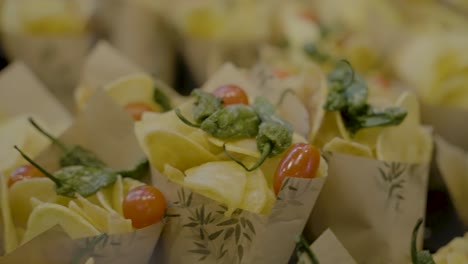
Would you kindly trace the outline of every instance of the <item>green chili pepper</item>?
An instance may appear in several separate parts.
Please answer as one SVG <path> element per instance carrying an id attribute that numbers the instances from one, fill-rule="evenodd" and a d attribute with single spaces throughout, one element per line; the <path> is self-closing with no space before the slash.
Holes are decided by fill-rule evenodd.
<path id="1" fill-rule="evenodd" d="M 69 166 L 61 169 L 53 174 L 50 173 L 40 166 L 25 154 L 17 147 L 14 148 L 28 161 L 56 184 L 56 192 L 60 195 L 75 198 L 76 194 L 77 193 L 84 197 L 87 197 L 95 193 L 101 189 L 114 183 L 117 177 L 117 173 L 109 168 L 101 167 L 88 167 L 81 165 Z"/>
<path id="2" fill-rule="evenodd" d="M 222 108 L 222 99 L 219 98 L 211 94 L 198 89 L 197 89 L 192 92 L 192 95 L 196 97 L 195 107 L 194 107 L 192 112 L 194 120 L 198 124 L 202 123 L 204 120 L 213 114 L 217 111 Z"/>
<path id="3" fill-rule="evenodd" d="M 390 107 L 383 109 L 377 109 L 367 103 L 368 95 L 368 88 L 363 78 L 356 74 L 349 62 L 342 60 L 328 75 L 329 92 L 324 109 L 328 111 L 339 111 L 344 122 L 345 126 L 350 133 L 354 134 L 361 129 L 365 128 L 382 126 L 399 125 L 407 115 L 407 111 L 399 107 Z"/>
<path id="4" fill-rule="evenodd" d="M 124 178 L 131 178 L 139 180 L 143 178 L 144 176 L 148 175 L 150 167 L 149 166 L 149 161 L 146 159 L 136 165 L 136 167 L 130 170 L 117 171 L 117 174 L 121 175 Z"/>
<path id="5" fill-rule="evenodd" d="M 202 122 L 200 128 L 215 137 L 223 139 L 245 138 L 254 137 L 258 132 L 260 123 L 260 119 L 256 113 L 251 107 L 240 104 L 235 105 L 230 105 L 222 108 L 211 115 Z"/>
<path id="6" fill-rule="evenodd" d="M 105 166 L 104 162 L 97 158 L 94 154 L 80 146 L 76 145 L 69 146 L 63 143 L 40 127 L 32 118 L 29 118 L 29 122 L 42 134 L 48 138 L 64 152 L 63 156 L 60 158 L 59 163 L 62 168 L 65 167 L 77 165 L 96 167 L 101 167 Z"/>
<path id="7" fill-rule="evenodd" d="M 420 218 L 417 223 L 414 229 L 413 229 L 411 245 L 411 253 L 412 263 L 415 264 L 435 264 L 435 262 L 432 257 L 429 251 L 418 251 L 417 248 L 417 239 L 418 231 L 421 226 L 423 222 L 423 218 Z"/>
<path id="8" fill-rule="evenodd" d="M 154 87 L 153 99 L 155 103 L 162 107 L 163 112 L 166 112 L 172 110 L 172 107 L 170 99 L 167 95 L 158 88 L 156 87 Z"/>
<path id="9" fill-rule="evenodd" d="M 309 258 L 312 264 L 319 264 L 319 262 L 317 258 L 310 248 L 309 245 L 309 244 L 306 240 L 301 234 L 300 236 L 296 237 L 296 253 L 299 260 L 304 252 Z"/>
<path id="10" fill-rule="evenodd" d="M 257 147 L 261 154 L 260 158 L 252 167 L 248 168 L 241 162 L 227 152 L 225 148 L 224 148 L 226 155 L 241 166 L 248 171 L 253 171 L 262 165 L 266 158 L 275 156 L 281 153 L 291 145 L 292 141 L 293 130 L 291 125 L 276 115 L 275 112 L 274 106 L 265 99 L 261 97 L 257 97 L 254 103 L 253 107 L 262 120 L 262 122 L 259 127 L 257 136 L 256 137 Z"/>

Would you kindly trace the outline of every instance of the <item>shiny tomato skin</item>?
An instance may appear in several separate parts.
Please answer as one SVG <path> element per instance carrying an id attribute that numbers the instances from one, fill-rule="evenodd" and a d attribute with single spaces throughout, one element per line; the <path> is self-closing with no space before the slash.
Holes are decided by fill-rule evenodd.
<path id="1" fill-rule="evenodd" d="M 141 120 L 141 118 L 144 112 L 151 112 L 156 110 L 149 104 L 144 102 L 133 102 L 124 106 L 125 111 L 129 113 L 135 121 L 137 121 Z"/>
<path id="2" fill-rule="evenodd" d="M 245 91 L 240 87 L 236 85 L 230 84 L 231 85 L 226 85 L 218 87 L 213 93 L 216 97 L 220 98 L 223 100 L 223 104 L 224 106 L 237 104 L 243 104 L 248 105 L 249 103 L 248 97 Z"/>
<path id="3" fill-rule="evenodd" d="M 320 164 L 320 151 L 315 147 L 309 144 L 305 143 L 296 143 L 289 148 L 281 161 L 278 166 L 274 177 L 274 181 L 273 185 L 274 189 L 276 195 L 278 195 L 282 184 L 285 177 L 312 178 L 316 177 L 317 171 Z"/>
<path id="4" fill-rule="evenodd" d="M 132 226 L 138 229 L 160 222 L 163 218 L 165 213 L 166 207 L 166 201 L 163 195 L 159 190 L 152 186 L 148 185 L 143 185 L 130 190 L 124 199 L 123 204 L 123 213 L 125 218 L 132 220 Z"/>
<path id="5" fill-rule="evenodd" d="M 35 167 L 34 166 L 30 164 L 26 164 L 18 167 L 11 173 L 8 182 L 8 187 L 11 187 L 14 183 L 27 179 L 38 177 L 45 177 L 45 175 Z"/>

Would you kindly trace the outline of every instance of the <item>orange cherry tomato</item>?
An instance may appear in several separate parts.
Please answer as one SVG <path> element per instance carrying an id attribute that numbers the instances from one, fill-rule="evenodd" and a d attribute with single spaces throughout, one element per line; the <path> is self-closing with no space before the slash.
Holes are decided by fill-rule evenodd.
<path id="1" fill-rule="evenodd" d="M 22 180 L 37 177 L 45 177 L 45 175 L 35 167 L 34 166 L 30 164 L 26 164 L 18 167 L 11 173 L 8 182 L 8 187 L 10 187 L 15 183 Z"/>
<path id="2" fill-rule="evenodd" d="M 299 16 L 306 20 L 307 20 L 311 22 L 318 23 L 319 21 L 318 17 L 317 16 L 313 11 L 309 10 L 304 10 L 299 13 Z"/>
<path id="3" fill-rule="evenodd" d="M 290 72 L 286 71 L 287 70 L 280 69 L 276 68 L 278 69 L 273 69 L 273 71 L 275 75 L 278 79 L 284 79 L 290 76 L 291 75 Z"/>
<path id="4" fill-rule="evenodd" d="M 223 100 L 223 104 L 224 106 L 237 104 L 243 104 L 247 105 L 249 104 L 247 95 L 243 89 L 236 85 L 226 85 L 218 87 L 213 93 L 216 97 L 220 98 Z"/>
<path id="5" fill-rule="evenodd" d="M 155 110 L 152 106 L 147 103 L 141 102 L 133 102 L 124 106 L 125 111 L 127 111 L 132 117 L 135 121 L 137 121 L 141 120 L 142 115 L 144 112 L 148 112 L 155 111 Z"/>
<path id="6" fill-rule="evenodd" d="M 130 190 L 126 196 L 123 202 L 123 213 L 125 218 L 131 220 L 134 227 L 138 229 L 157 223 L 161 221 L 165 213 L 166 205 L 166 201 L 163 195 L 159 190 L 152 186 L 148 185 L 143 185 Z"/>
<path id="7" fill-rule="evenodd" d="M 320 151 L 315 147 L 309 144 L 305 143 L 296 143 L 289 148 L 278 166 L 274 178 L 274 189 L 276 196 L 279 192 L 282 184 L 285 177 L 312 178 L 316 177 L 316 175 L 320 162 Z"/>

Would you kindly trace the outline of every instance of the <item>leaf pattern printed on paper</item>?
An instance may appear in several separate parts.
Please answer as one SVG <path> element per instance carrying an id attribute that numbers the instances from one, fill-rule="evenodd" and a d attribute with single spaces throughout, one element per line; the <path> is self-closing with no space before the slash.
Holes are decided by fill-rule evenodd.
<path id="1" fill-rule="evenodd" d="M 209 259 L 221 263 L 233 261 L 233 256 L 235 256 L 235 263 L 240 263 L 245 255 L 246 247 L 250 245 L 256 234 L 255 226 L 248 218 L 244 216 L 244 211 L 240 209 L 236 209 L 229 217 L 225 215 L 228 209 L 227 206 L 221 205 L 214 210 L 208 210 L 206 204 L 196 205 L 192 204 L 193 194 L 191 191 L 188 195 L 184 189 L 179 189 L 178 194 L 178 200 L 173 204 L 180 210 L 177 216 L 182 222 L 183 229 L 188 230 L 192 241 L 191 246 L 186 250 L 190 253 L 197 255 L 197 260 L 201 262 Z M 226 259 L 229 255 L 230 260 Z"/>
<path id="2" fill-rule="evenodd" d="M 407 170 L 407 165 L 403 163 L 393 162 L 383 162 L 384 166 L 377 169 L 379 170 L 378 179 L 381 186 L 386 193 L 387 197 L 387 205 L 398 211 L 400 210 L 400 203 L 405 199 L 404 192 L 406 181 L 403 176 L 405 171 Z"/>

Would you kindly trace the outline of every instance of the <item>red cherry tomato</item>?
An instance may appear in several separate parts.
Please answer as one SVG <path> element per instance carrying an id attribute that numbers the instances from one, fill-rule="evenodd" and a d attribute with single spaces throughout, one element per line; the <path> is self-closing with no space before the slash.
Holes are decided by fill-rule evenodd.
<path id="1" fill-rule="evenodd" d="M 223 104 L 224 106 L 237 104 L 244 104 L 248 105 L 249 104 L 247 95 L 243 89 L 236 85 L 225 85 L 217 88 L 213 93 L 216 97 L 220 98 L 223 100 Z"/>
<path id="2" fill-rule="evenodd" d="M 10 175 L 8 182 L 8 187 L 10 187 L 15 183 L 22 180 L 37 177 L 45 177 L 45 175 L 35 167 L 30 164 L 26 164 L 28 165 L 23 165 L 15 169 Z"/>
<path id="3" fill-rule="evenodd" d="M 141 118 L 144 112 L 148 112 L 155 111 L 155 110 L 152 106 L 147 103 L 141 102 L 133 102 L 124 106 L 125 111 L 127 111 L 132 117 L 135 121 L 137 121 L 141 120 Z"/>
<path id="4" fill-rule="evenodd" d="M 148 185 L 143 185 L 130 190 L 126 196 L 123 202 L 123 212 L 125 219 L 132 219 L 132 225 L 137 229 L 145 227 L 156 223 L 161 221 L 165 213 L 166 205 L 166 201 L 163 195 L 159 190 L 152 186 Z"/>
<path id="5" fill-rule="evenodd" d="M 283 79 L 289 77 L 291 75 L 290 72 L 286 71 L 287 70 L 280 69 L 276 68 L 278 69 L 274 69 L 273 71 L 275 75 L 278 79 Z"/>
<path id="6" fill-rule="evenodd" d="M 275 174 L 274 181 L 274 190 L 276 195 L 279 193 L 282 183 L 285 177 L 312 178 L 316 177 L 316 175 L 320 162 L 320 151 L 315 147 L 309 144 L 303 143 L 296 143 L 289 148 L 278 166 Z"/>

